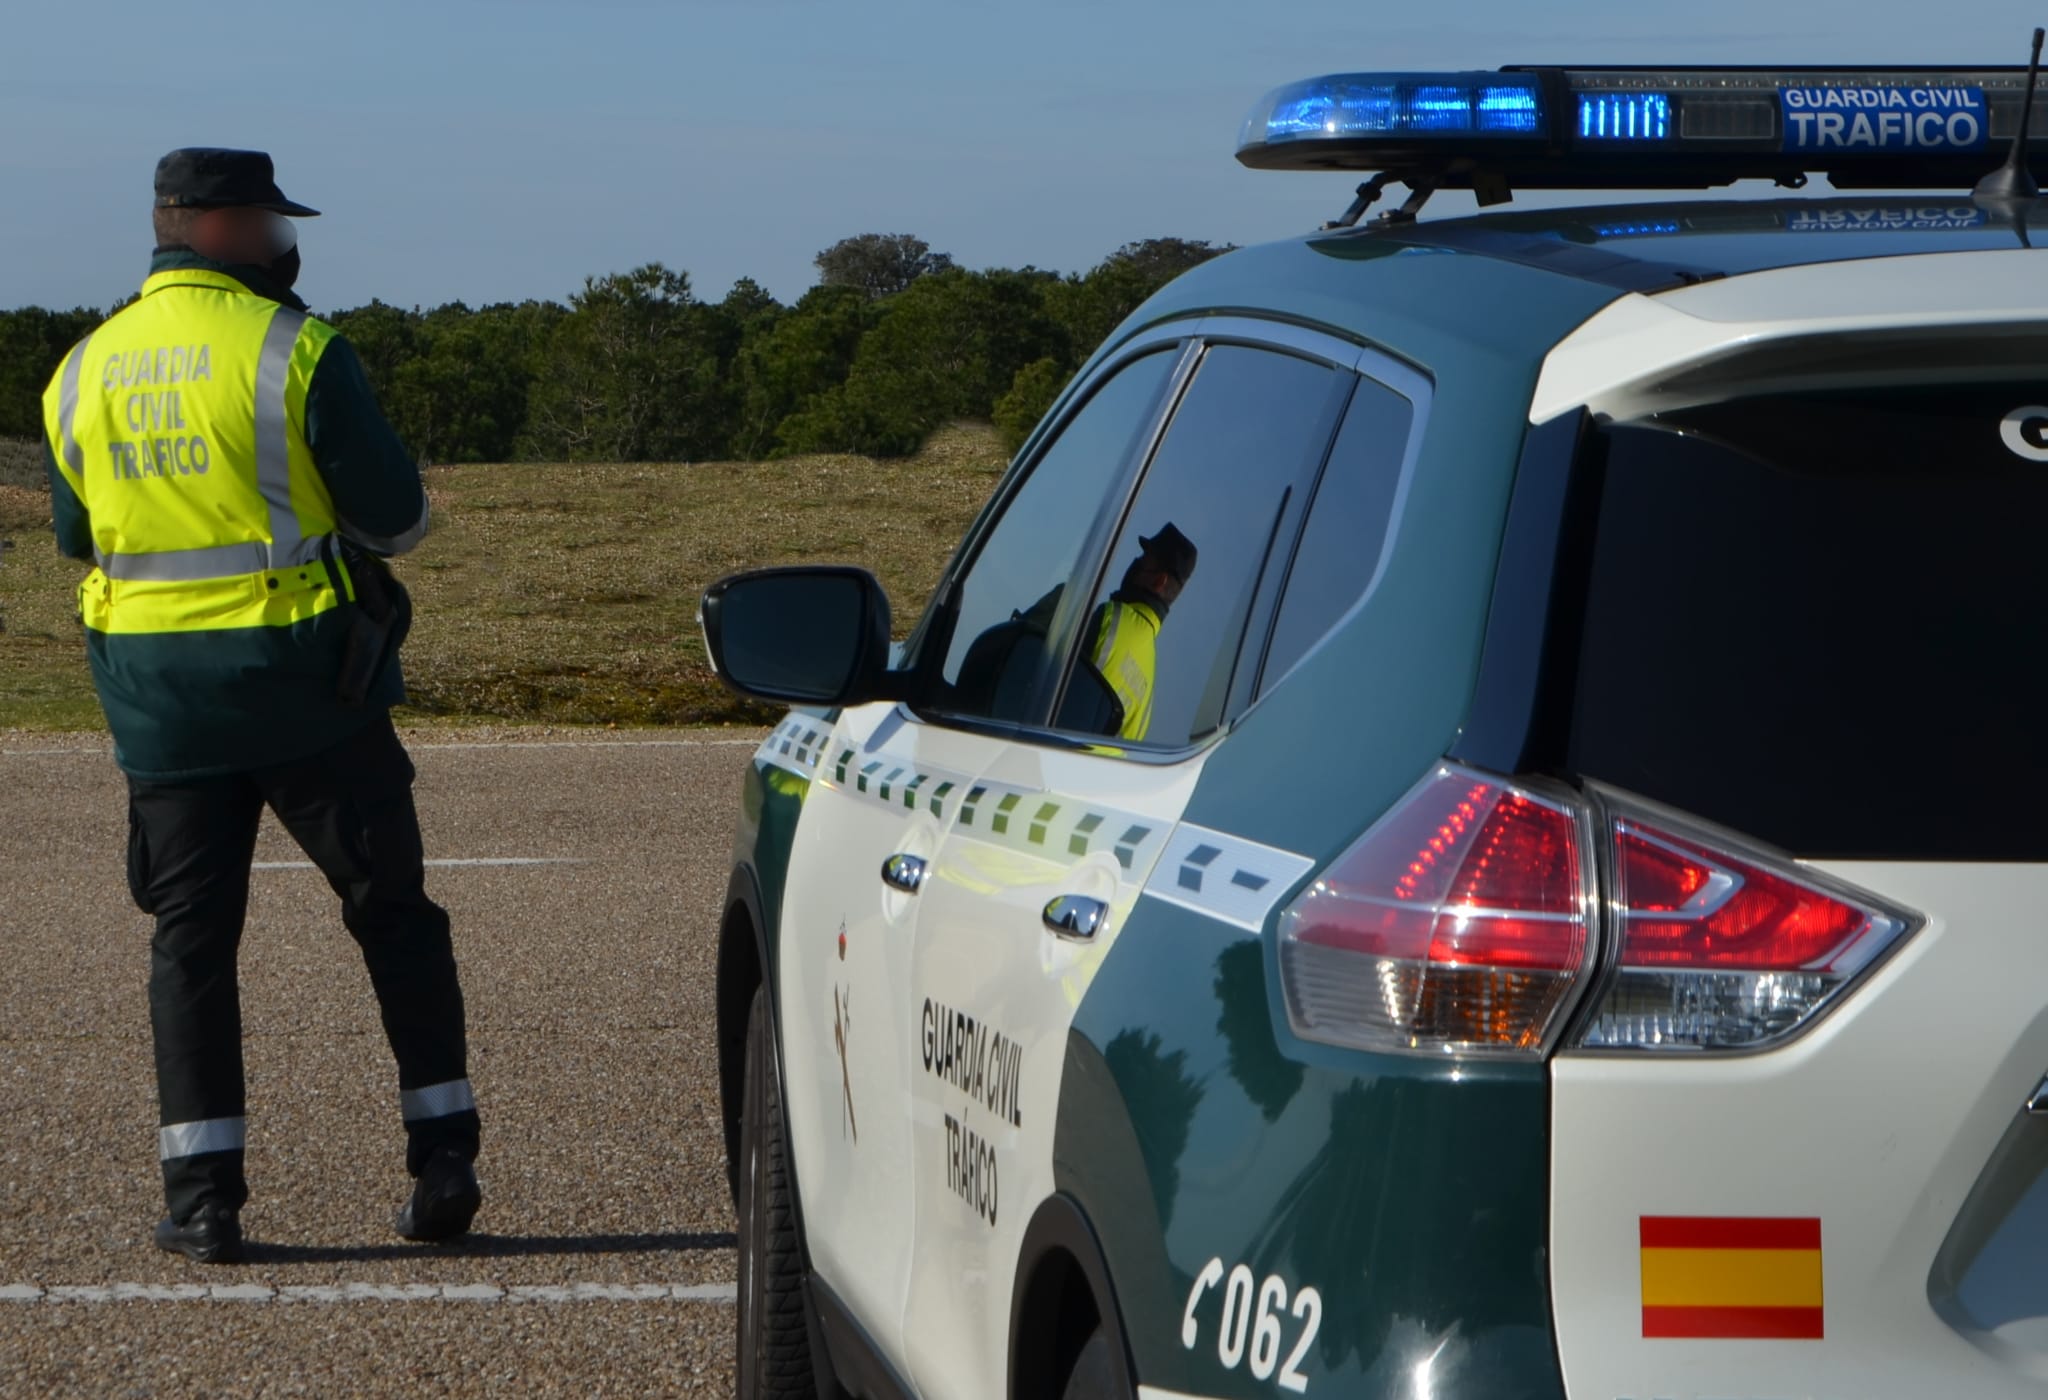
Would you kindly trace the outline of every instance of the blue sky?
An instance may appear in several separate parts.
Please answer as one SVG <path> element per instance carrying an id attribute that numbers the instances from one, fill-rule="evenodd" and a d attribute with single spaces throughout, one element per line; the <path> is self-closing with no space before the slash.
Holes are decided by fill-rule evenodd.
<path id="1" fill-rule="evenodd" d="M 568 296 L 586 275 L 658 260 L 685 270 L 708 299 L 748 274 L 787 301 L 813 282 L 812 255 L 841 236 L 864 231 L 915 232 L 965 264 L 1083 269 L 1126 240 L 1164 234 L 1246 243 L 1292 234 L 1338 212 L 1353 182 L 1339 176 L 1247 172 L 1231 158 L 1238 123 L 1261 92 L 1289 79 L 1345 69 L 1491 67 L 1510 62 L 2022 63 L 2030 27 L 2048 19 L 2045 0 L 1936 4 L 1881 0 L 1734 0 L 1688 5 L 1582 0 L 1432 0 L 1409 8 L 1366 0 L 1032 0 L 1004 5 L 916 0 L 355 0 L 312 6 L 224 2 L 172 11 L 122 0 L 13 6 L 6 23 L 9 79 L 0 88 L 0 306 L 104 304 L 135 285 L 148 247 L 149 180 L 157 156 L 176 144 L 244 145 L 273 151 L 286 193 L 327 212 L 305 226 L 303 293 L 323 310 L 379 298 L 402 305 Z"/>

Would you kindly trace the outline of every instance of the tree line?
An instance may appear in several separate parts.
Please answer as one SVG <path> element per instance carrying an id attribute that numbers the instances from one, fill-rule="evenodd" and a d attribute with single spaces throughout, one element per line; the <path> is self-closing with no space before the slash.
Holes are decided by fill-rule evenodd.
<path id="1" fill-rule="evenodd" d="M 1114 326 L 1167 280 L 1228 248 L 1167 237 L 1125 244 L 1084 275 L 1031 268 L 969 271 L 911 234 L 861 234 L 818 253 L 819 283 L 787 306 L 744 277 L 720 301 L 699 300 L 687 273 L 658 263 L 590 278 L 568 300 L 404 309 L 378 302 L 326 315 L 359 352 L 383 408 L 404 441 L 425 461 L 681 461 L 764 458 L 806 452 L 909 453 L 936 427 L 957 418 L 990 419 L 1014 450 L 1075 371 Z M 70 347 L 104 318 L 102 311 L 29 308 L 0 312 L 0 437 L 40 437 L 42 389 Z"/>

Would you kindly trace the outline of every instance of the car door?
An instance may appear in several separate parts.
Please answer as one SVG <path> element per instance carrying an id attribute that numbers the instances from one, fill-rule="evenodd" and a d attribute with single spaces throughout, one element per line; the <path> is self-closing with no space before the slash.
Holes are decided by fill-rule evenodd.
<path id="1" fill-rule="evenodd" d="M 1054 1191 L 1051 1150 L 1067 1033 L 1085 991 L 1155 867 L 1178 883 L 1219 881 L 1255 899 L 1258 884 L 1284 885 L 1303 872 L 1272 863 L 1296 859 L 1178 824 L 1215 739 L 1250 694 L 1298 522 L 1352 385 L 1357 349 L 1298 334 L 1310 354 L 1245 344 L 1204 345 L 1083 607 L 1069 610 L 1058 685 L 1029 725 L 1002 741 L 946 831 L 921 902 L 909 991 L 914 1026 L 912 1131 L 916 1237 L 905 1335 L 914 1383 L 925 1396 L 1006 1394 L 1014 1265 L 1034 1209 Z M 1144 591 L 1131 583 L 1169 524 L 1192 552 L 1193 568 L 1152 628 L 1144 726 L 1123 725 L 1093 671 L 1105 655 L 1112 608 Z"/>
<path id="2" fill-rule="evenodd" d="M 913 1229 L 911 1198 L 913 1132 L 906 1105 L 917 1073 L 918 1006 L 910 1000 L 912 933 L 930 862 L 954 822 L 976 818 L 976 779 L 1002 748 L 992 733 L 1022 717 L 1043 687 L 1053 657 L 1045 645 L 1058 593 L 1087 587 L 1109 526 L 1095 539 L 1088 526 L 1106 499 L 1121 505 L 1138 445 L 1149 440 L 1182 350 L 1172 338 L 1105 377 L 1017 482 L 941 593 L 950 625 L 945 636 L 930 636 L 932 684 L 947 695 L 951 722 L 933 725 L 895 702 L 861 705 L 792 735 L 816 770 L 792 846 L 780 933 L 780 1024 L 788 1089 L 786 1111 L 813 1271 L 884 1355 L 900 1363 Z M 1055 604 L 1029 610 L 1050 593 Z"/>
<path id="3" fill-rule="evenodd" d="M 909 1042 L 903 1032 L 915 898 L 906 888 L 915 859 L 937 853 L 945 809 L 931 798 L 965 784 L 977 759 L 967 736 L 903 723 L 894 705 L 870 703 L 791 735 L 817 765 L 793 842 L 780 926 L 778 1019 L 787 1085 L 785 1115 L 814 1271 L 883 1347 L 893 1347 L 907 1275 L 910 1225 L 902 1186 L 910 1169 L 910 1136 L 897 1099 L 908 1076 Z M 915 790 L 905 780 L 912 771 L 925 777 Z"/>

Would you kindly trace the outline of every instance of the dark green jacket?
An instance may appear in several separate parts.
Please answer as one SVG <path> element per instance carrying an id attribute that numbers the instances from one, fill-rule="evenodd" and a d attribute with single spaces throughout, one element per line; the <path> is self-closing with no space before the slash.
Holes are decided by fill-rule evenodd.
<path id="1" fill-rule="evenodd" d="M 347 604 L 295 625 L 155 635 L 85 633 L 95 684 L 115 742 L 116 763 L 131 776 L 148 780 L 183 780 L 266 767 L 311 755 L 342 740 L 405 698 L 396 655 L 372 685 L 365 705 L 346 707 L 335 696 L 343 646 L 356 609 Z M 344 337 L 336 337 L 323 353 L 308 387 L 305 424 L 309 447 L 345 530 L 372 538 L 396 539 L 412 529 L 423 515 L 424 496 L 418 468 L 378 408 L 359 358 Z M 55 445 L 45 442 L 46 467 L 51 480 L 54 530 L 61 553 L 89 563 L 93 558 L 91 523 L 86 506 L 57 469 Z M 306 304 L 255 267 L 221 265 L 180 247 L 156 251 L 150 273 L 195 267 L 231 276 L 252 292 L 304 312 Z"/>

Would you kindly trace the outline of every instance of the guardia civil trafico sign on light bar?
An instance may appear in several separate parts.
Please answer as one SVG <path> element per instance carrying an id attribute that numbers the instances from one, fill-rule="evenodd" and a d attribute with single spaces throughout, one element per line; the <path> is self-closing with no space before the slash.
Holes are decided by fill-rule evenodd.
<path id="1" fill-rule="evenodd" d="M 1415 187 L 1477 189 L 1484 202 L 1506 197 L 1512 188 L 1702 188 L 1758 177 L 1796 187 L 1818 172 L 1842 189 L 1930 189 L 1968 187 L 1986 172 L 1985 162 L 2019 133 L 2028 89 L 2028 69 L 1592 68 L 1514 67 L 1482 72 L 1337 74 L 1282 86 L 1260 100 L 1241 130 L 1237 156 L 1251 168 L 1372 170 Z M 2035 121 L 2027 154 L 2048 153 L 2048 122 Z"/>
<path id="2" fill-rule="evenodd" d="M 1780 89 L 1783 136 L 1786 151 L 1873 150 L 1981 151 L 1989 145 L 1990 123 L 1986 94 L 1981 87 L 1943 86 L 1911 87 L 1889 86 L 1845 87 L 1797 85 Z"/>

